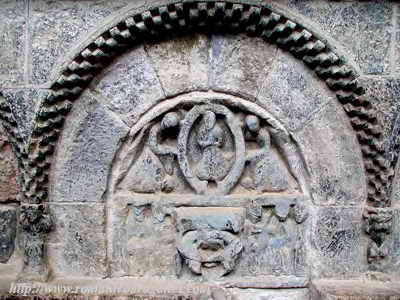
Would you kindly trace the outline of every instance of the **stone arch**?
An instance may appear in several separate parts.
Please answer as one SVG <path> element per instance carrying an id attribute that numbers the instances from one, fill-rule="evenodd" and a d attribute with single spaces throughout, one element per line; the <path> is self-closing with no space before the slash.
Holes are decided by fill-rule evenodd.
<path id="1" fill-rule="evenodd" d="M 350 119 L 361 146 L 368 175 L 368 200 L 379 206 L 383 205 L 386 198 L 387 167 L 379 141 L 380 131 L 376 124 L 376 118 L 369 103 L 363 96 L 363 90 L 356 81 L 356 75 L 352 68 L 325 43 L 301 25 L 278 13 L 269 5 L 252 4 L 247 1 L 228 1 L 224 2 L 214 1 L 173 1 L 147 8 L 122 20 L 98 36 L 66 66 L 61 75 L 51 86 L 52 93 L 44 99 L 36 120 L 36 125 L 28 148 L 29 157 L 24 159 L 26 170 L 24 185 L 26 202 L 39 203 L 47 199 L 47 191 L 48 171 L 51 166 L 51 157 L 65 118 L 74 102 L 95 76 L 100 71 L 114 58 L 133 46 L 144 41 L 157 39 L 160 35 L 178 31 L 214 30 L 237 33 L 245 32 L 253 36 L 258 36 L 290 52 L 316 72 L 336 95 Z"/>
<path id="2" fill-rule="evenodd" d="M 318 75 L 335 94 L 347 115 L 360 143 L 368 180 L 368 201 L 377 206 L 383 206 L 387 200 L 386 193 L 386 185 L 388 178 L 387 165 L 379 139 L 380 133 L 371 105 L 363 95 L 363 89 L 358 84 L 356 79 L 357 75 L 353 68 L 324 41 L 302 25 L 283 15 L 270 5 L 262 5 L 256 2 L 242 1 L 166 1 L 160 4 L 148 7 L 125 17 L 97 36 L 65 66 L 60 76 L 51 86 L 51 94 L 44 99 L 36 118 L 36 126 L 33 131 L 28 147 L 20 151 L 23 171 L 23 183 L 24 201 L 31 204 L 39 204 L 48 200 L 48 192 L 49 171 L 52 166 L 52 160 L 58 139 L 63 129 L 64 121 L 74 103 L 97 75 L 117 57 L 133 47 L 146 41 L 160 40 L 162 36 L 177 33 L 203 32 L 246 33 L 251 36 L 258 37 L 281 48 L 303 62 Z M 0 107 L 4 111 L 5 107 Z"/>

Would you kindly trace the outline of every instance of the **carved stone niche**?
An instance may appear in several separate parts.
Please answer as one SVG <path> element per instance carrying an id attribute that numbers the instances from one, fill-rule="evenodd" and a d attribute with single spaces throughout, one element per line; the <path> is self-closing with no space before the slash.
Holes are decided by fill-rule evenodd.
<path id="1" fill-rule="evenodd" d="M 133 128 L 118 152 L 112 172 L 110 188 L 107 201 L 108 212 L 109 262 L 112 276 L 156 277 L 183 281 L 217 281 L 233 287 L 260 286 L 270 278 L 280 278 L 288 287 L 292 284 L 297 286 L 307 278 L 305 222 L 308 215 L 306 207 L 310 197 L 308 192 L 305 168 L 298 150 L 287 130 L 264 109 L 249 101 L 225 94 L 210 92 L 194 92 L 174 98 L 157 105 L 142 117 Z"/>

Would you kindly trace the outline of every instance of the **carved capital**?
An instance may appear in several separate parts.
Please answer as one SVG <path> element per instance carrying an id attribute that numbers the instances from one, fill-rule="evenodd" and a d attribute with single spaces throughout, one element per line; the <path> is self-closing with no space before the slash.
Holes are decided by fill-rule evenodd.
<path id="1" fill-rule="evenodd" d="M 363 213 L 364 223 L 364 228 L 365 232 L 369 235 L 371 240 L 368 245 L 367 254 L 368 263 L 369 263 L 372 270 L 379 270 L 383 269 L 388 253 L 387 240 L 386 236 L 390 233 L 392 224 L 393 212 L 391 208 L 381 208 L 367 207 Z"/>
<path id="2" fill-rule="evenodd" d="M 42 282 L 47 280 L 49 275 L 49 270 L 45 258 L 45 249 L 46 233 L 51 231 L 53 224 L 50 215 L 46 213 L 44 205 L 30 204 L 21 206 L 20 223 L 22 230 L 21 244 L 23 256 L 23 267 L 18 278 L 19 281 L 40 281 Z"/>

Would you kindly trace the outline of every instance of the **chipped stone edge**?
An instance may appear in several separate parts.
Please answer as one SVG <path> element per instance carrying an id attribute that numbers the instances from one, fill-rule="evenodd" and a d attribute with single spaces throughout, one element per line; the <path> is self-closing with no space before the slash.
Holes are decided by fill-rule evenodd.
<path id="1" fill-rule="evenodd" d="M 78 54 L 70 54 L 59 72 L 60 76 L 50 86 L 51 93 L 44 99 L 36 116 L 35 127 L 28 145 L 23 145 L 8 105 L 0 97 L 0 118 L 11 138 L 21 171 L 23 201 L 28 205 L 36 206 L 47 201 L 49 173 L 52 163 L 55 148 L 66 118 L 76 100 L 88 86 L 92 79 L 115 58 L 134 46 L 149 40 L 159 39 L 161 34 L 198 32 L 205 30 L 209 32 L 220 31 L 234 33 L 246 33 L 251 36 L 257 36 L 286 50 L 302 61 L 319 76 L 336 95 L 348 116 L 361 146 L 368 183 L 368 201 L 371 206 L 384 207 L 389 203 L 387 187 L 393 175 L 393 170 L 385 157 L 381 137 L 382 130 L 377 123 L 376 116 L 371 104 L 364 96 L 364 91 L 357 81 L 357 70 L 340 54 L 341 50 L 332 46 L 329 40 L 302 25 L 296 23 L 297 17 L 293 16 L 274 5 L 244 0 L 231 1 L 201 0 L 164 0 L 150 5 L 145 2 L 141 7 L 135 4 L 116 17 L 107 19 L 103 26 L 89 36 L 89 40 L 82 43 L 77 47 Z"/>

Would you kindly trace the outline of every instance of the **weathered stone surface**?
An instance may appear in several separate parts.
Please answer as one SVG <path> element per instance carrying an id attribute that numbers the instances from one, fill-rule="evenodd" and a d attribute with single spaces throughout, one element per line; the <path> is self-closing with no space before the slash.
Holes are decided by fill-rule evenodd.
<path id="1" fill-rule="evenodd" d="M 392 26 L 392 12 L 394 4 L 390 1 L 386 0 L 382 1 L 377 0 L 373 1 L 349 1 L 289 0 L 280 0 L 277 1 L 304 15 L 319 25 L 323 31 L 328 32 L 346 51 L 348 56 L 354 59 L 364 74 L 386 74 L 390 72 L 389 62 Z"/>
<path id="2" fill-rule="evenodd" d="M 144 5 L 147 9 L 158 0 L 126 1 L 25 0 L 23 8 L 15 18 L 5 17 L 7 22 L 18 28 L 20 20 L 29 18 L 21 35 L 26 44 L 24 52 L 19 44 L 6 59 L 11 64 L 9 85 L 19 75 L 20 61 L 24 62 L 24 87 L 7 86 L 5 94 L 12 112 L 1 106 L 4 116 L 13 115 L 25 142 L 29 139 L 38 102 L 34 98 L 45 96 L 52 71 L 57 69 L 71 47 L 75 47 L 96 24 L 98 32 L 116 24 L 121 33 L 102 31 L 106 44 L 89 42 L 89 49 L 77 56 L 59 81 L 52 86 L 54 97 L 49 97 L 37 118 L 35 141 L 28 149 L 27 178 L 23 200 L 38 199 L 46 203 L 21 205 L 19 222 L 0 230 L 0 295 L 5 277 L 15 277 L 16 270 L 21 269 L 19 280 L 47 280 L 47 260 L 52 271 L 50 295 L 57 289 L 56 283 L 97 288 L 124 286 L 111 295 L 120 295 L 130 288 L 142 285 L 145 293 L 160 291 L 163 286 L 183 292 L 182 298 L 191 298 L 186 288 L 197 285 L 211 293 L 198 299 L 310 299 L 309 289 L 316 279 L 357 277 L 382 280 L 398 275 L 399 182 L 395 184 L 392 202 L 395 207 L 393 234 L 385 241 L 376 241 L 388 236 L 390 223 L 384 207 L 375 215 L 366 215 L 366 189 L 365 166 L 382 164 L 380 159 L 361 157 L 360 147 L 348 118 L 357 113 L 355 101 L 346 106 L 351 111 L 347 117 L 335 96 L 308 66 L 272 44 L 245 35 L 193 34 L 189 25 L 207 16 L 219 33 L 223 22 L 237 21 L 241 29 L 263 31 L 265 38 L 278 16 L 273 13 L 263 16 L 260 26 L 247 26 L 269 10 L 238 3 L 186 1 L 152 9 L 123 22 L 119 21 L 138 12 L 133 7 Z M 293 31 L 283 49 L 309 38 L 303 29 L 316 33 L 302 50 L 314 57 L 323 41 L 332 52 L 345 47 L 343 62 L 354 59 L 364 74 L 359 81 L 367 86 L 367 95 L 378 108 L 391 158 L 398 147 L 395 142 L 400 131 L 397 100 L 400 88 L 396 76 L 379 76 L 397 69 L 392 63 L 397 46 L 389 43 L 396 38 L 391 34 L 400 6 L 389 1 L 257 0 L 251 3 L 286 3 L 289 8 L 309 17 L 318 24 L 302 24 L 302 17 L 294 16 L 295 24 L 286 18 L 285 9 L 276 11 L 284 15 L 272 32 L 283 37 Z M 87 89 L 83 70 L 116 47 L 128 30 L 130 34 L 152 40 L 117 57 L 95 79 Z M 16 175 L 10 176 L 7 157 L 0 169 L 10 181 L 0 182 L 0 221 L 6 219 L 2 212 L 7 205 L 18 211 Z M 151 35 L 161 28 L 169 30 L 176 16 L 186 35 L 171 40 L 151 39 Z M 352 90 L 353 86 L 337 68 L 329 68 L 330 76 L 342 79 L 332 89 Z M 326 294 L 328 299 L 363 295 L 361 287 Z M 363 272 L 374 268 L 371 258 L 390 263 L 384 271 L 390 275 Z M 377 184 L 375 191 L 379 194 L 379 182 L 386 186 L 385 177 L 378 170 L 367 182 Z M 72 103 L 73 108 L 62 129 L 60 112 Z M 54 155 L 49 144 L 58 130 L 62 134 Z M 101 20 L 125 4 L 130 5 L 118 15 Z M 321 54 L 316 59 L 326 67 L 330 62 Z M 11 251 L 14 235 L 21 249 Z M 386 293 L 365 291 L 372 299 Z M 331 45 L 324 40 L 329 33 L 334 38 Z M 10 2 L 0 0 L 0 6 L 10 7 Z M 367 117 L 361 116 L 361 125 L 368 125 Z M 156 6 L 166 4 L 170 0 L 160 0 Z M 94 294 L 107 295 L 99 288 Z M 76 99 L 81 87 L 86 91 Z M 51 215 L 43 210 L 49 204 Z M 6 44 L 15 41 L 6 36 Z M 55 229 L 49 234 L 54 220 Z"/>
<path id="3" fill-rule="evenodd" d="M 113 274 L 137 276 L 159 276 L 163 278 L 195 281 L 234 280 L 233 286 L 246 285 L 252 287 L 262 285 L 265 276 L 275 277 L 282 276 L 282 286 L 292 286 L 305 278 L 305 248 L 303 224 L 309 214 L 303 202 L 308 196 L 305 191 L 303 165 L 296 147 L 288 133 L 281 129 L 280 124 L 262 108 L 252 102 L 230 95 L 212 92 L 195 92 L 171 98 L 153 108 L 131 129 L 130 135 L 118 151 L 106 195 L 110 229 L 111 269 Z M 276 180 L 286 181 L 284 188 L 272 187 L 264 184 Z M 157 238 L 160 243 L 153 256 L 146 257 L 142 254 L 151 250 Z"/>
<path id="4" fill-rule="evenodd" d="M 390 273 L 394 274 L 400 278 L 400 206 L 397 201 L 395 208 L 393 209 L 393 213 L 391 233 L 390 237 L 387 241 L 389 245 L 389 263 L 387 267 L 390 269 Z"/>
<path id="5" fill-rule="evenodd" d="M 125 55 L 119 58 L 118 61 L 107 69 L 98 77 L 93 85 L 96 93 L 99 93 L 102 98 L 104 98 L 103 103 L 113 111 L 122 117 L 124 121 L 130 125 L 134 124 L 143 113 L 165 96 L 162 86 L 158 78 L 150 59 L 142 46 L 134 49 Z"/>
<path id="6" fill-rule="evenodd" d="M 400 207 L 400 175 L 399 177 L 400 171 L 400 165 L 399 161 L 398 161 L 394 171 L 394 177 L 392 183 L 391 202 L 392 206 L 398 208 L 396 207 Z"/>
<path id="7" fill-rule="evenodd" d="M 378 23 L 376 24 L 368 22 L 359 26 L 360 42 L 361 46 L 358 50 L 356 56 L 356 61 L 361 67 L 365 74 L 390 74 L 390 67 L 391 59 L 393 59 L 390 46 L 391 44 L 392 28 L 390 27 L 390 23 Z M 368 20 L 372 20 L 370 16 L 367 16 Z"/>
<path id="8" fill-rule="evenodd" d="M 394 73 L 399 74 L 400 72 L 400 58 L 399 56 L 395 56 L 395 62 L 392 66 Z M 396 53 L 398 53 L 400 50 L 400 31 L 397 31 L 395 34 L 395 44 L 394 48 Z M 396 29 L 399 30 L 399 28 Z"/>
<path id="9" fill-rule="evenodd" d="M 0 272 L 1 276 L 0 285 L 0 293 L 7 293 L 8 289 L 4 290 L 7 280 L 15 280 L 16 277 L 21 268 L 22 263 L 22 259 L 18 245 L 19 238 L 18 237 L 19 230 L 18 221 L 18 206 L 15 204 L 6 204 L 0 203 Z"/>
<path id="10" fill-rule="evenodd" d="M 64 277 L 68 276 L 77 277 L 104 277 L 106 272 L 106 249 L 105 226 L 105 211 L 103 204 L 52 204 L 49 206 L 50 212 L 54 217 L 55 229 L 51 234 L 49 240 L 48 248 L 49 262 L 54 276 L 59 277 Z"/>
<path id="11" fill-rule="evenodd" d="M 146 46 L 146 50 L 152 62 L 161 84 L 167 96 L 172 96 L 184 92 L 194 90 L 207 90 L 209 86 L 209 55 L 210 39 L 205 35 L 193 35 L 177 38 L 172 40 Z"/>
<path id="12" fill-rule="evenodd" d="M 3 128 L 0 126 L 0 202 L 13 201 L 19 201 L 19 190 L 18 173 L 18 169 L 17 160 L 13 152 L 12 147 L 8 140 L 8 138 Z"/>
<path id="13" fill-rule="evenodd" d="M 53 193 L 51 197 L 51 201 L 60 202 L 95 202 L 102 201 L 102 197 L 107 185 L 107 178 L 117 146 L 123 136 L 127 133 L 127 129 L 121 121 L 100 104 L 96 100 L 93 96 L 88 93 L 82 96 L 80 103 L 74 107 L 69 120 L 66 123 L 66 129 L 61 138 L 60 145 L 55 164 L 54 183 Z"/>
<path id="14" fill-rule="evenodd" d="M 51 77 L 55 64 L 63 62 L 70 46 L 87 36 L 89 30 L 93 30 L 94 26 L 100 23 L 102 19 L 126 5 L 129 2 L 125 0 L 110 1 L 102 0 L 77 2 L 69 0 L 65 1 L 52 1 L 39 0 L 31 2 L 30 25 L 32 54 L 31 61 L 32 76 L 31 81 L 35 84 L 43 84 L 52 79 Z"/>
<path id="15" fill-rule="evenodd" d="M 7 204 L 0 204 L 0 275 L 0 294 L 8 293 L 8 288 L 4 289 L 8 280 L 12 282 L 16 278 L 18 273 L 21 269 L 22 262 L 21 251 L 18 246 L 19 239 L 18 216 L 18 210 L 17 205 Z"/>
<path id="16" fill-rule="evenodd" d="M 264 83 L 265 77 L 269 74 L 271 66 L 276 58 L 277 50 L 276 46 L 266 43 L 261 39 L 248 37 L 244 35 L 230 36 L 214 35 L 212 39 L 210 63 L 211 68 L 210 72 L 210 84 L 212 89 L 235 94 L 252 99 L 256 97 Z"/>
<path id="17" fill-rule="evenodd" d="M 385 149 L 388 157 L 393 157 L 398 150 L 396 148 L 398 144 L 398 137 L 400 130 L 400 120 L 397 118 L 400 111 L 400 104 L 397 100 L 400 96 L 400 81 L 395 77 L 375 77 L 365 76 L 358 79 L 365 88 L 366 93 L 365 95 L 372 104 L 376 112 L 378 123 L 383 127 L 383 135 L 382 139 L 385 144 Z"/>
<path id="18" fill-rule="evenodd" d="M 353 131 L 345 117 L 342 108 L 338 107 L 336 103 L 331 103 L 323 108 L 303 129 L 298 132 L 294 133 L 294 137 L 298 144 L 303 154 L 310 174 L 311 190 L 315 203 L 321 205 L 360 205 L 366 200 L 366 193 L 365 178 L 361 155 L 361 151 Z"/>
<path id="19" fill-rule="evenodd" d="M 312 248 L 309 254 L 309 261 L 312 265 L 313 278 L 319 278 L 334 277 L 339 278 L 357 276 L 362 272 L 366 271 L 366 256 L 363 250 L 362 241 L 362 225 L 360 221 L 362 217 L 362 208 L 358 207 L 321 207 L 316 210 L 312 226 L 311 240 Z"/>
<path id="20" fill-rule="evenodd" d="M 21 228 L 20 239 L 21 240 L 20 244 L 23 254 L 23 266 L 17 279 L 24 281 L 37 281 L 42 282 L 47 280 L 49 276 L 49 270 L 47 264 L 46 250 L 45 246 L 46 236 L 53 228 L 53 224 L 52 219 L 48 213 L 47 207 L 42 204 L 35 204 L 31 205 L 27 204 L 20 206 L 20 212 L 19 223 Z"/>
<path id="21" fill-rule="evenodd" d="M 27 22 L 26 18 L 27 6 L 27 0 L 4 0 L 0 2 L 0 87 L 20 85 L 24 79 L 25 63 L 25 48 L 26 30 Z"/>
<path id="22" fill-rule="evenodd" d="M 26 89 L 7 89 L 2 91 L 5 98 L 9 104 L 14 117 L 17 122 L 21 136 L 25 142 L 28 142 L 32 131 L 35 124 L 35 115 L 39 108 L 41 100 L 45 98 L 48 94 L 48 90 L 42 89 L 35 89 L 30 88 Z"/>
<path id="23" fill-rule="evenodd" d="M 150 209 L 129 207 L 129 211 L 128 216 L 125 220 L 126 224 L 123 228 L 127 235 L 121 235 L 122 241 L 114 241 L 113 246 L 115 251 L 120 253 L 126 251 L 126 255 L 120 263 L 124 266 L 127 266 L 127 273 L 132 276 L 139 277 L 150 277 L 175 278 L 174 263 L 174 256 L 176 253 L 174 227 L 172 218 L 167 218 L 162 222 L 157 222 L 154 216 Z M 113 264 L 115 271 L 119 276 L 121 269 L 117 269 L 115 264 Z M 142 215 L 138 215 L 138 211 L 144 212 Z M 154 255 L 147 255 L 152 252 Z M 120 224 L 115 224 L 116 228 Z M 156 247 L 153 245 L 159 245 Z"/>
<path id="24" fill-rule="evenodd" d="M 317 280 L 313 282 L 312 291 L 312 299 L 319 300 L 384 300 L 388 299 L 392 300 L 398 299 L 400 291 L 399 287 L 399 283 L 395 281 L 391 282 L 384 282 L 376 280 Z"/>
<path id="25" fill-rule="evenodd" d="M 17 211 L 15 206 L 0 206 L 0 263 L 4 264 L 8 262 L 14 251 L 15 247 L 15 243 L 17 228 Z"/>
<path id="26" fill-rule="evenodd" d="M 232 289 L 230 292 L 233 296 L 235 300 L 245 300 L 249 299 L 254 300 L 261 300 L 265 299 L 274 300 L 310 300 L 309 289 L 275 289 L 267 290 L 245 289 Z"/>
<path id="27" fill-rule="evenodd" d="M 332 101 L 336 101 L 333 95 L 327 88 L 302 62 L 297 60 L 289 54 L 280 51 L 276 54 L 277 58 L 267 77 L 263 78 L 263 85 L 258 97 L 257 102 L 281 121 L 290 130 L 294 131 L 302 128 L 307 121 L 324 105 Z"/>

